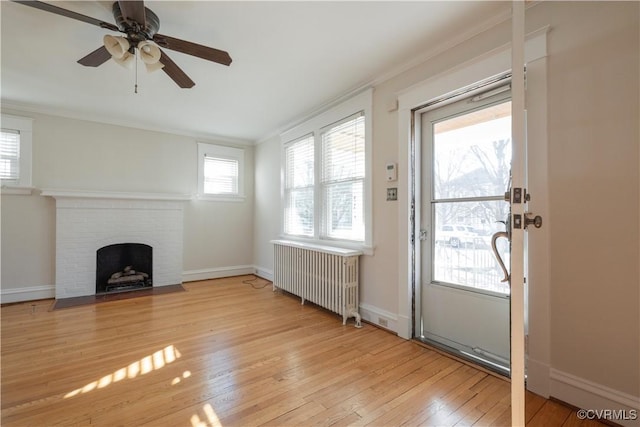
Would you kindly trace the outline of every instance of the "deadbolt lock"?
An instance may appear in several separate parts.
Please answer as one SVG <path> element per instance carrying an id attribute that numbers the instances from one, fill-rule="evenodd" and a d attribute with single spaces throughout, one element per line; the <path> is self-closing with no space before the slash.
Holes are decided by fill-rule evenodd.
<path id="1" fill-rule="evenodd" d="M 528 202 L 531 200 L 531 196 L 526 189 L 522 188 L 513 188 L 513 200 L 511 194 L 511 190 L 504 193 L 504 200 L 507 202 L 511 202 L 517 204 L 524 203 Z"/>

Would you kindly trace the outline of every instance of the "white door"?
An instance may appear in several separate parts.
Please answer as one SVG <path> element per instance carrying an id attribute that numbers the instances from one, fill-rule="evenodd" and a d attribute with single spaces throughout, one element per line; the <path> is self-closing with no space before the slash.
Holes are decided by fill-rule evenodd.
<path id="1" fill-rule="evenodd" d="M 509 84 L 506 80 L 483 91 L 477 91 L 444 106 L 426 109 L 421 115 L 421 228 L 425 230 L 421 237 L 421 279 L 419 320 L 416 330 L 418 338 L 507 375 L 510 367 L 510 289 L 507 275 L 509 267 L 510 244 L 508 239 L 491 240 L 499 232 L 504 237 L 510 208 L 504 197 L 510 183 L 512 151 L 511 124 L 511 94 Z M 493 243 L 507 266 L 502 268 L 491 249 Z"/>

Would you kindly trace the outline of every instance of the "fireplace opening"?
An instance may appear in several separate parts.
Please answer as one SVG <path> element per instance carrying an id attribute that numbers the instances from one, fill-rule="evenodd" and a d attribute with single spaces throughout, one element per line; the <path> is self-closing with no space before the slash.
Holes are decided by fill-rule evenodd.
<path id="1" fill-rule="evenodd" d="M 96 294 L 122 292 L 152 287 L 152 247 L 148 245 L 139 243 L 122 243 L 111 245 L 98 249 L 97 253 L 96 284 Z"/>

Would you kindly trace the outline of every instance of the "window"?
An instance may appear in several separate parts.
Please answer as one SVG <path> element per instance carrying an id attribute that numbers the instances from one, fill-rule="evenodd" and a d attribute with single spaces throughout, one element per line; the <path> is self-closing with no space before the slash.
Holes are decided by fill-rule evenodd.
<path id="1" fill-rule="evenodd" d="M 31 186 L 31 156 L 32 134 L 32 119 L 6 115 L 2 115 L 2 125 L 0 133 L 0 178 L 3 186 L 27 188 Z"/>
<path id="2" fill-rule="evenodd" d="M 339 246 L 360 248 L 366 251 L 371 247 L 370 144 L 371 91 L 366 91 L 338 106 L 313 118 L 282 135 L 283 145 L 283 204 L 282 219 L 283 233 L 289 237 L 298 237 L 316 241 L 331 242 Z"/>
<path id="3" fill-rule="evenodd" d="M 19 180 L 20 174 L 19 162 L 20 160 L 20 132 L 12 129 L 2 129 L 0 136 L 0 179 L 5 180 L 15 181 Z"/>
<path id="4" fill-rule="evenodd" d="M 430 152 L 433 166 L 422 184 L 424 191 L 423 200 L 429 200 L 431 209 L 426 211 L 424 221 L 428 221 L 430 215 L 433 243 L 432 247 L 421 253 L 430 259 L 423 265 L 431 265 L 431 281 L 440 285 L 460 287 L 477 292 L 506 295 L 510 293 L 509 283 L 501 282 L 503 275 L 492 251 L 492 234 L 506 230 L 502 222 L 510 216 L 509 204 L 504 202 L 504 191 L 509 189 L 512 153 L 511 132 L 511 106 L 509 86 L 505 85 L 499 94 L 494 91 L 484 92 L 493 95 L 479 99 L 467 97 L 457 102 L 425 113 L 422 120 L 422 134 L 424 138 L 424 150 Z M 506 263 L 510 258 L 509 242 L 498 240 L 495 248 Z"/>
<path id="5" fill-rule="evenodd" d="M 364 241 L 364 205 L 365 149 L 364 112 L 359 112 L 354 116 L 347 118 L 343 122 L 330 126 L 321 132 L 322 150 L 322 172 L 321 189 L 324 214 L 322 216 L 322 237 L 358 241 Z"/>
<path id="6" fill-rule="evenodd" d="M 314 227 L 314 142 L 313 134 L 288 144 L 285 148 L 285 182 L 284 197 L 285 201 L 284 226 L 286 234 L 313 237 Z"/>
<path id="7" fill-rule="evenodd" d="M 224 201 L 240 201 L 244 200 L 244 184 L 243 180 L 244 172 L 244 150 L 242 149 L 202 143 L 198 143 L 198 190 L 199 198 L 206 199 Z"/>
<path id="8" fill-rule="evenodd" d="M 204 156 L 204 194 L 238 195 L 238 177 L 239 161 L 235 159 L 230 159 L 210 157 Z"/>

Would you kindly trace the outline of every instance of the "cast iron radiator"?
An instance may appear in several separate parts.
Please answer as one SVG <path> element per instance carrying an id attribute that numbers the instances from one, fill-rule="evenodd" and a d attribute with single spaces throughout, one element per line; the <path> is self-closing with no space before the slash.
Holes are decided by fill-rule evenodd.
<path id="1" fill-rule="evenodd" d="M 309 301 L 342 316 L 344 325 L 349 317 L 354 317 L 356 327 L 361 327 L 361 317 L 358 311 L 359 305 L 359 261 L 360 251 L 280 240 L 274 240 L 274 271 L 273 290 L 280 289 L 300 297 L 302 302 Z"/>

